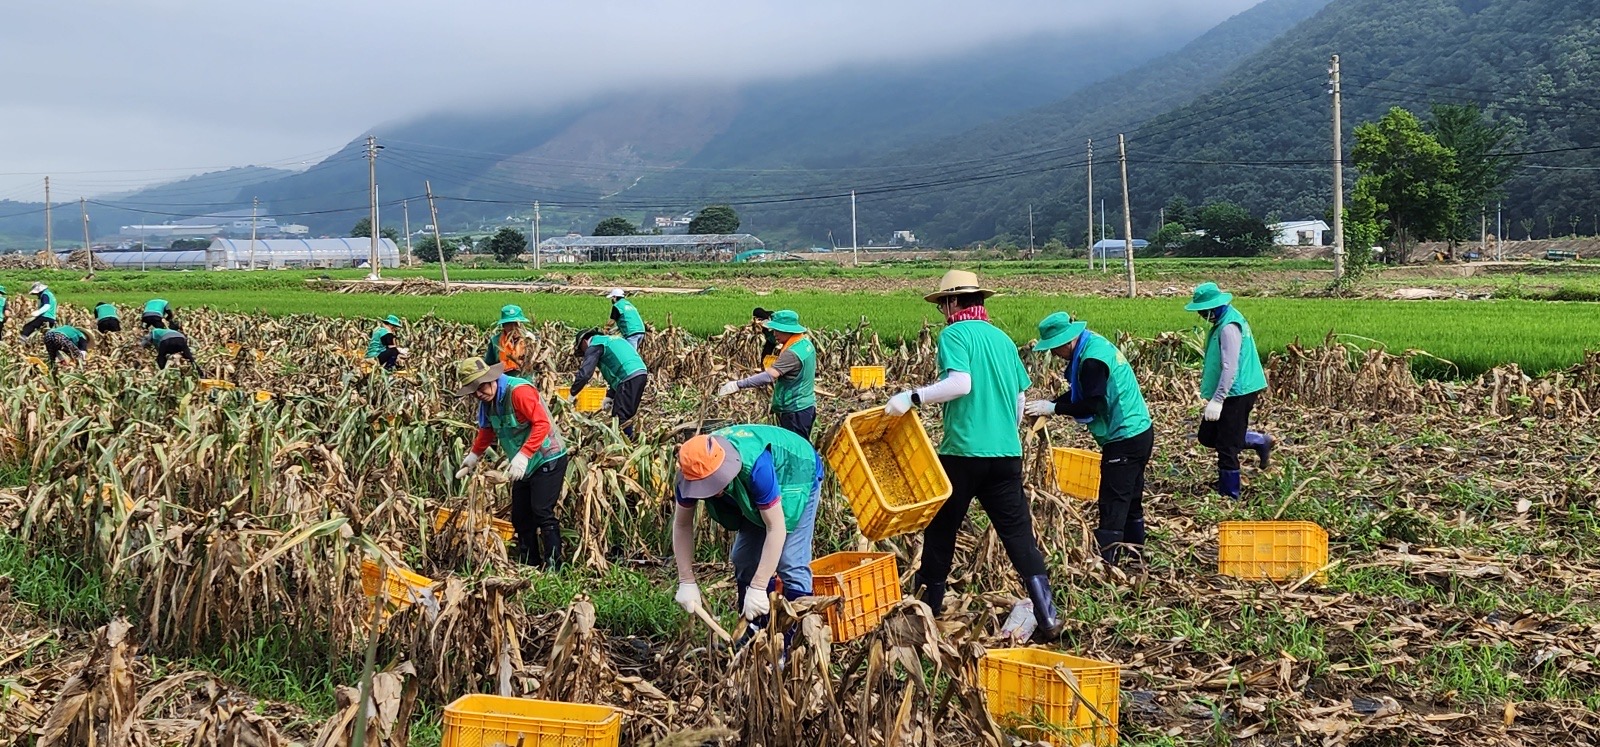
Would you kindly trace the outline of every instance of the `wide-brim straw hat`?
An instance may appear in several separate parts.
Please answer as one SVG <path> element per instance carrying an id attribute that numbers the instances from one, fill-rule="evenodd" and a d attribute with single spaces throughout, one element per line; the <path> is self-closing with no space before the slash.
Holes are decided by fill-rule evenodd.
<path id="1" fill-rule="evenodd" d="M 941 278 L 938 290 L 925 296 L 926 301 L 936 303 L 947 297 L 977 293 L 982 295 L 986 299 L 994 295 L 995 291 L 980 286 L 977 275 L 973 272 L 961 270 L 950 270 Z"/>
<path id="2" fill-rule="evenodd" d="M 463 397 L 470 395 L 483 383 L 491 379 L 496 379 L 504 373 L 504 365 L 500 363 L 490 365 L 482 359 L 476 357 L 458 361 L 453 368 L 457 386 L 456 395 Z"/>

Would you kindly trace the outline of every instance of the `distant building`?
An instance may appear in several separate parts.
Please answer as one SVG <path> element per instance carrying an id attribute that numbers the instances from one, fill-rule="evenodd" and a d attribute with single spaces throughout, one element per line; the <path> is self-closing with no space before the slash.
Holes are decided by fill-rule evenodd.
<path id="1" fill-rule="evenodd" d="M 159 224 L 138 224 L 121 226 L 119 232 L 122 237 L 151 239 L 172 238 L 216 237 L 250 238 L 253 222 L 256 238 L 275 238 L 291 234 L 278 224 L 275 218 L 258 214 L 253 220 L 249 210 L 236 210 Z M 304 236 L 310 230 L 300 225 L 303 230 L 299 235 Z"/>
<path id="2" fill-rule="evenodd" d="M 1124 258 L 1126 249 L 1126 242 L 1122 240 L 1104 239 L 1095 243 L 1093 247 L 1095 257 L 1106 258 Z M 1135 252 L 1139 252 L 1149 247 L 1149 242 L 1141 239 L 1134 239 L 1132 243 Z"/>
<path id="3" fill-rule="evenodd" d="M 1331 230 L 1327 223 L 1321 220 L 1307 220 L 1277 223 L 1270 225 L 1269 229 L 1274 235 L 1274 244 L 1281 246 L 1321 246 L 1325 245 L 1324 235 Z"/>
<path id="4" fill-rule="evenodd" d="M 898 230 L 893 232 L 892 239 L 892 243 L 902 246 L 909 246 L 916 245 L 918 241 L 912 230 Z"/>
<path id="5" fill-rule="evenodd" d="M 292 268 L 347 268 L 368 266 L 371 255 L 371 241 L 365 238 L 315 239 L 259 239 L 253 242 L 249 239 L 215 238 L 207 249 L 184 251 L 139 251 L 109 252 L 96 255 L 96 263 L 111 267 L 161 269 L 248 269 L 254 261 L 254 267 L 261 269 Z M 380 239 L 378 243 L 378 263 L 384 267 L 398 267 L 400 253 L 394 242 L 388 239 Z"/>
<path id="6" fill-rule="evenodd" d="M 764 243 L 754 236 L 747 234 L 588 236 L 570 234 L 565 237 L 554 237 L 540 242 L 538 249 L 541 255 L 566 255 L 591 261 L 709 260 L 716 261 L 727 260 L 747 251 L 764 248 Z"/>

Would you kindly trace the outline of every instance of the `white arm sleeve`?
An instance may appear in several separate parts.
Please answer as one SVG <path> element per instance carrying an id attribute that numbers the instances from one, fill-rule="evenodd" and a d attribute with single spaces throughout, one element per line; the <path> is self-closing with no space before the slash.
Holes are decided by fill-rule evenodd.
<path id="1" fill-rule="evenodd" d="M 922 405 L 937 404 L 947 402 L 969 394 L 971 390 L 971 378 L 969 373 L 958 371 L 951 371 L 945 378 L 934 384 L 926 386 L 916 390 Z"/>
<path id="2" fill-rule="evenodd" d="M 1019 392 L 1017 399 L 1017 425 L 1021 426 L 1024 419 L 1024 409 L 1026 402 L 1026 392 Z"/>

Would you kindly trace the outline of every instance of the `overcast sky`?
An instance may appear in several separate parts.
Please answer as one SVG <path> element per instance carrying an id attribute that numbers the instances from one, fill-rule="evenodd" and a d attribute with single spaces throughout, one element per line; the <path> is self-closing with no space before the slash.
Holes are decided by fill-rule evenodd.
<path id="1" fill-rule="evenodd" d="M 332 152 L 373 125 L 452 106 L 476 106 L 509 99 L 536 105 L 650 83 L 741 80 L 800 74 L 851 63 L 912 59 L 952 53 L 1029 34 L 1159 23 L 1200 29 L 1247 8 L 1258 0 L 598 0 L 389 0 L 361 2 L 342 0 L 77 0 L 73 2 L 8 2 L 0 28 L 0 68 L 9 72 L 0 104 L 0 199 L 41 200 L 41 176 L 51 174 L 57 200 L 109 192 L 229 166 L 252 164 L 302 168 Z"/>

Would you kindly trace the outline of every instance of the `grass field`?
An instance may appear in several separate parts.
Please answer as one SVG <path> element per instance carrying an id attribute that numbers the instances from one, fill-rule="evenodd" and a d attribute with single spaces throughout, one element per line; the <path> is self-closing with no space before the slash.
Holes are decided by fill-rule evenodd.
<path id="1" fill-rule="evenodd" d="M 1235 302 L 1247 315 L 1264 351 L 1279 351 L 1296 340 L 1313 344 L 1331 333 L 1359 346 L 1428 352 L 1416 362 L 1420 374 L 1446 378 L 1473 375 L 1510 361 L 1533 373 L 1568 367 L 1600 343 L 1600 307 L 1590 303 L 1517 300 L 1403 302 L 1367 299 L 1252 297 Z M 106 273 L 90 285 L 74 273 L 0 273 L 20 311 L 32 305 L 21 292 L 34 277 L 45 276 L 65 303 L 87 307 L 103 299 L 131 308 L 158 294 L 181 307 L 209 306 L 220 309 L 281 315 L 307 313 L 333 317 L 379 317 L 391 313 L 410 318 L 426 315 L 488 327 L 503 304 L 519 304 L 537 320 L 559 320 L 577 326 L 602 325 L 609 314 L 604 298 L 542 293 L 482 292 L 445 297 L 338 294 L 306 288 L 308 277 L 357 277 L 360 271 L 309 272 L 291 271 L 267 273 Z M 693 296 L 645 295 L 637 301 L 646 320 L 656 325 L 675 324 L 702 336 L 748 320 L 751 307 L 794 308 L 809 326 L 838 328 L 866 321 L 886 341 L 915 336 L 924 325 L 940 321 L 934 308 L 905 287 L 877 292 L 830 293 L 798 290 L 757 294 L 739 286 L 750 277 L 782 278 L 831 277 L 841 273 L 862 277 L 936 277 L 940 265 L 825 269 L 813 266 L 584 266 L 584 274 L 638 285 L 669 272 L 676 280 L 701 275 L 713 291 Z M 1169 331 L 1200 331 L 1200 319 L 1183 310 L 1183 296 L 1129 299 L 1087 295 L 1030 293 L 1004 296 L 990 303 L 992 319 L 1020 343 L 1033 339 L 1037 320 L 1059 309 L 1085 319 L 1100 333 L 1150 336 Z M 1243 271 L 1273 266 L 1268 261 L 1241 261 L 1204 267 L 1189 259 L 1150 263 L 1186 284 L 1228 266 Z M 1026 270 L 1032 277 L 1055 272 L 1067 277 L 1077 272 L 1057 263 L 1020 263 L 983 270 L 996 277 Z M 538 278 L 531 270 L 456 270 L 457 280 L 517 280 Z M 824 270 L 820 276 L 799 276 L 798 269 Z M 403 276 L 427 273 L 408 271 L 389 274 Z"/>

